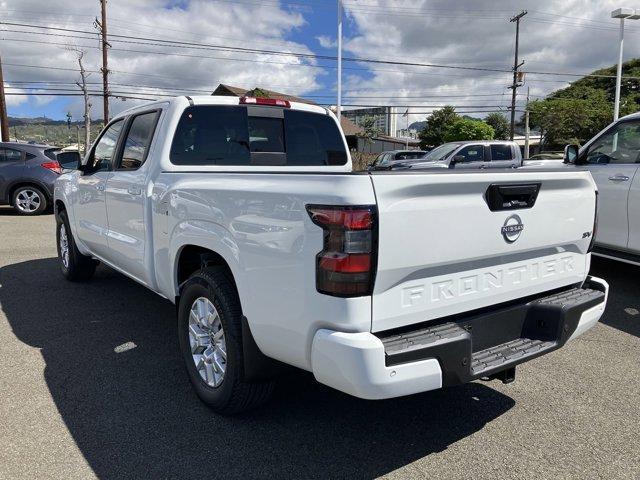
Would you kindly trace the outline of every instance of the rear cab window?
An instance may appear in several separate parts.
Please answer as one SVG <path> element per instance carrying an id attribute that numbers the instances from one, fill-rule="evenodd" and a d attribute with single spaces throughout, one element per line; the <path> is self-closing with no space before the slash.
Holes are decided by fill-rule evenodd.
<path id="1" fill-rule="evenodd" d="M 344 165 L 349 161 L 341 133 L 332 117 L 326 114 L 272 107 L 197 105 L 186 108 L 179 121 L 171 147 L 170 160 L 174 165 L 281 166 L 305 166 Z"/>

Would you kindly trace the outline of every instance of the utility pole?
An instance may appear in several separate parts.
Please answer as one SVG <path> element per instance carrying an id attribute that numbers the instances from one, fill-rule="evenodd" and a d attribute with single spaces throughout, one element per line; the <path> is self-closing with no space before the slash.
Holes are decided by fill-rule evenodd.
<path id="1" fill-rule="evenodd" d="M 3 78 L 2 69 L 1 58 L 0 61 L 0 118 L 1 140 L 8 143 L 10 135 L 8 121 L 4 88 L 4 82 Z"/>
<path id="2" fill-rule="evenodd" d="M 103 80 L 103 110 L 104 114 L 103 116 L 105 126 L 108 122 L 109 116 L 109 97 L 108 76 L 109 72 L 108 67 L 108 55 L 107 51 L 110 46 L 107 40 L 107 29 L 106 8 L 107 0 L 99 0 L 101 5 L 101 20 L 95 19 L 95 26 L 100 30 L 102 54 L 102 68 L 101 68 Z"/>
<path id="3" fill-rule="evenodd" d="M 519 35 L 519 31 L 520 19 L 526 15 L 528 11 L 524 10 L 509 20 L 516 23 L 515 53 L 514 57 L 513 78 L 512 86 L 510 87 L 512 90 L 511 113 L 510 132 L 510 138 L 513 142 L 515 129 L 515 116 L 516 98 L 516 94 L 518 79 L 518 69 L 524 62 L 518 64 Z"/>
<path id="4" fill-rule="evenodd" d="M 338 0 L 337 4 L 338 10 L 338 22 L 337 43 L 338 55 L 337 76 L 338 74 L 337 83 L 337 107 L 336 109 L 338 122 L 341 122 L 342 96 L 342 19 L 343 15 L 342 0 Z"/>
<path id="5" fill-rule="evenodd" d="M 530 141 L 529 118 L 529 93 L 530 95 L 529 87 L 527 87 L 527 96 L 525 114 L 525 136 L 524 155 L 524 159 L 529 159 L 530 149 Z"/>

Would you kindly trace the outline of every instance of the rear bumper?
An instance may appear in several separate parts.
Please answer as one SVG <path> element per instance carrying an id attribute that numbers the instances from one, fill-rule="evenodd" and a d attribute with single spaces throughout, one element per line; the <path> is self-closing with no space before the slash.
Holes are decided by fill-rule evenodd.
<path id="1" fill-rule="evenodd" d="M 354 396 L 367 399 L 383 399 L 413 394 L 490 376 L 557 349 L 593 327 L 603 314 L 608 294 L 608 285 L 604 280 L 589 277 L 582 286 L 514 304 L 504 305 L 490 311 L 474 312 L 467 316 L 444 319 L 402 331 L 382 332 L 375 335 L 369 332 L 347 333 L 323 329 L 317 332 L 313 341 L 311 359 L 314 376 L 320 382 Z"/>

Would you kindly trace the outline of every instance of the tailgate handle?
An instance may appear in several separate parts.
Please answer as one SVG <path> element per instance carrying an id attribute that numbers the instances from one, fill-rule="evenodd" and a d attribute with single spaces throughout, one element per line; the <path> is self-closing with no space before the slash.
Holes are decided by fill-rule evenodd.
<path id="1" fill-rule="evenodd" d="M 497 211 L 532 208 L 534 206 L 541 184 L 539 183 L 532 183 L 530 184 L 493 184 L 489 186 L 486 192 L 485 199 L 491 211 Z"/>

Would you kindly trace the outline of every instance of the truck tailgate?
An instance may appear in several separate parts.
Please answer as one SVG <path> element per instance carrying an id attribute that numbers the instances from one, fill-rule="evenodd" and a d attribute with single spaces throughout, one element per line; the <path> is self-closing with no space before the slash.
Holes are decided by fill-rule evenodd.
<path id="1" fill-rule="evenodd" d="M 536 294 L 583 281 L 589 267 L 588 249 L 593 229 L 595 205 L 595 186 L 589 172 L 573 170 L 539 171 L 457 172 L 391 172 L 371 175 L 377 201 L 379 218 L 377 271 L 372 303 L 372 332 L 381 331 L 457 314 Z M 494 193 L 498 186 L 517 186 L 515 190 L 500 188 L 500 192 L 527 192 L 527 187 L 537 185 L 539 189 L 533 206 L 491 211 L 487 197 L 489 186 Z"/>

